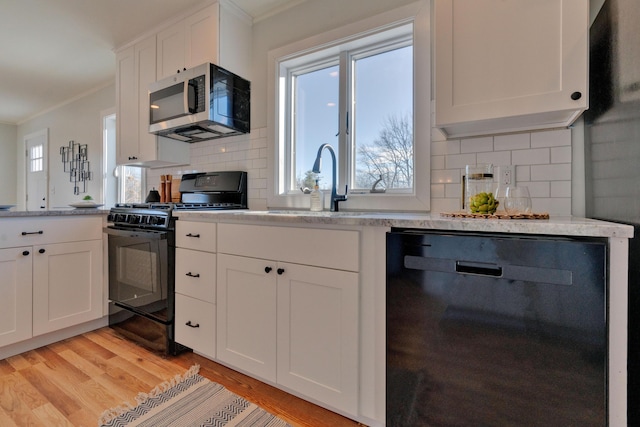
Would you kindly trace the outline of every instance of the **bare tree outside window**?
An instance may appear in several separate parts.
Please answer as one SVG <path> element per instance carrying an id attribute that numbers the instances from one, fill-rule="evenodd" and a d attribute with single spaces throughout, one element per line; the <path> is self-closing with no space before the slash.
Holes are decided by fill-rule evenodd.
<path id="1" fill-rule="evenodd" d="M 357 155 L 357 180 L 356 184 L 358 188 L 370 188 L 378 179 L 383 178 L 381 188 L 392 189 L 409 189 L 413 187 L 413 172 L 414 168 L 413 145 L 413 121 L 410 115 L 399 116 L 391 115 L 386 120 L 377 138 L 371 143 L 362 143 L 358 146 Z"/>

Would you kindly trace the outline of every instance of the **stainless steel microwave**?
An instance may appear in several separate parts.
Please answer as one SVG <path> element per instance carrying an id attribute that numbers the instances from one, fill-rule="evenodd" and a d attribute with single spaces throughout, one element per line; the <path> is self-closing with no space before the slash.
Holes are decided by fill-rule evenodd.
<path id="1" fill-rule="evenodd" d="M 250 132 L 250 82 L 212 63 L 207 63 L 183 71 L 149 85 L 150 132 L 162 136 L 190 143 L 246 133 Z"/>

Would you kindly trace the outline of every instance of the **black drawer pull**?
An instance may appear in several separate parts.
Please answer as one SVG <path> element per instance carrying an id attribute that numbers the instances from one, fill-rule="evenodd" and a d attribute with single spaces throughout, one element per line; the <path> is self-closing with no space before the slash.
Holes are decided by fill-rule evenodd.
<path id="1" fill-rule="evenodd" d="M 185 276 L 187 276 L 195 278 L 199 278 L 200 276 L 200 274 L 198 273 L 194 274 L 190 272 L 189 272 L 185 274 L 187 275 Z"/>
<path id="2" fill-rule="evenodd" d="M 25 250 L 25 251 L 22 252 L 23 257 L 24 256 L 28 256 L 30 253 L 30 252 Z"/>
<path id="3" fill-rule="evenodd" d="M 264 268 L 265 273 L 270 273 L 272 271 L 272 267 L 268 266 Z"/>
<path id="4" fill-rule="evenodd" d="M 27 232 L 23 231 L 21 234 L 24 236 L 26 235 L 43 234 L 43 230 L 38 230 L 40 231 L 31 232 Z"/>
<path id="5" fill-rule="evenodd" d="M 277 270 L 277 274 L 280 275 L 281 275 L 286 271 L 282 268 L 278 268 Z"/>
<path id="6" fill-rule="evenodd" d="M 187 236 L 185 237 L 189 237 L 200 238 L 200 234 L 195 234 L 189 233 L 185 235 Z"/>
<path id="7" fill-rule="evenodd" d="M 472 274 L 488 276 L 497 277 L 502 277 L 502 267 L 497 265 L 481 263 L 466 262 L 460 261 L 456 261 L 456 272 L 466 274 Z"/>
<path id="8" fill-rule="evenodd" d="M 37 251 L 41 254 L 45 253 L 45 249 L 42 248 Z"/>
<path id="9" fill-rule="evenodd" d="M 185 325 L 190 327 L 193 328 L 198 328 L 200 327 L 199 323 L 198 323 L 194 325 L 191 321 L 187 321 L 185 324 Z"/>

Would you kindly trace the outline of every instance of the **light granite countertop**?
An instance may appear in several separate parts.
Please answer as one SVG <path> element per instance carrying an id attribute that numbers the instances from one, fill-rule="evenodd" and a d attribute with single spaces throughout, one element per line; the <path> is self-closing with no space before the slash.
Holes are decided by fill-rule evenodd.
<path id="1" fill-rule="evenodd" d="M 440 230 L 549 235 L 633 238 L 633 226 L 578 217 L 560 216 L 533 220 L 457 218 L 442 217 L 438 214 L 425 214 L 378 212 L 330 212 L 290 211 L 284 210 L 266 211 L 238 210 L 236 211 L 178 211 L 173 214 L 180 219 L 218 222 L 233 221 L 266 222 L 284 224 L 315 224 L 359 226 L 395 227 Z"/>
<path id="2" fill-rule="evenodd" d="M 107 215 L 110 209 L 100 208 L 69 208 L 56 208 L 47 210 L 37 211 L 13 210 L 15 209 L 5 210 L 0 210 L 0 218 L 17 217 L 27 217 L 50 216 L 62 216 L 85 215 Z"/>

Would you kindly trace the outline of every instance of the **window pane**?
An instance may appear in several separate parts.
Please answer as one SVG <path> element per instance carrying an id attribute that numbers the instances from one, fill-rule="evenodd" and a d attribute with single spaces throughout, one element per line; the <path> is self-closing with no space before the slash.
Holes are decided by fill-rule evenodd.
<path id="1" fill-rule="evenodd" d="M 142 168 L 129 166 L 119 166 L 120 170 L 119 176 L 121 188 L 120 203 L 139 203 L 143 201 L 143 177 Z"/>
<path id="2" fill-rule="evenodd" d="M 412 47 L 408 46 L 354 60 L 354 122 L 355 130 L 353 151 L 355 160 L 354 188 L 368 189 L 381 177 L 382 181 L 377 188 L 398 189 L 413 189 L 413 60 Z"/>
<path id="3" fill-rule="evenodd" d="M 323 143 L 330 143 L 338 154 L 337 140 L 339 107 L 338 103 L 339 87 L 339 66 L 332 66 L 310 72 L 297 75 L 294 82 L 293 138 L 292 145 L 293 173 L 291 190 L 295 191 L 301 187 L 313 188 L 315 175 L 311 173 L 318 149 Z M 319 175 L 321 188 L 330 188 L 331 172 L 330 154 L 325 150 L 323 156 L 323 162 L 322 169 Z"/>

